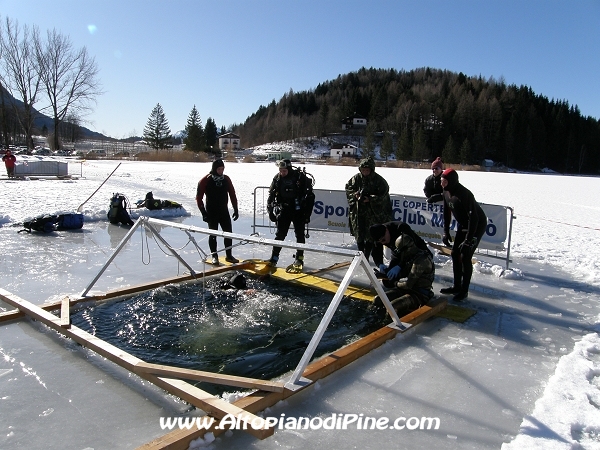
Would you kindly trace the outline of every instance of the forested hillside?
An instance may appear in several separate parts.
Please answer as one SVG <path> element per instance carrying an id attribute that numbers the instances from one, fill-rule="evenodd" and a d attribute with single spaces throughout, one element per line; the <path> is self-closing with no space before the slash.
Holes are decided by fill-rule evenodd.
<path id="1" fill-rule="evenodd" d="M 275 141 L 342 133 L 341 125 L 343 118 L 357 114 L 369 119 L 361 146 L 368 152 L 379 146 L 383 156 L 394 154 L 398 159 L 407 160 L 431 159 L 440 155 L 449 163 L 479 163 L 484 159 L 490 159 L 516 169 L 529 170 L 547 167 L 561 172 L 595 174 L 600 170 L 600 126 L 596 118 L 583 116 L 577 106 L 572 106 L 565 100 L 550 99 L 535 93 L 527 86 L 506 85 L 503 81 L 466 76 L 443 70 L 425 68 L 408 71 L 364 68 L 320 84 L 314 90 L 299 92 L 288 91 L 278 102 L 273 101 L 267 106 L 262 106 L 242 124 L 232 127 L 247 147 Z"/>

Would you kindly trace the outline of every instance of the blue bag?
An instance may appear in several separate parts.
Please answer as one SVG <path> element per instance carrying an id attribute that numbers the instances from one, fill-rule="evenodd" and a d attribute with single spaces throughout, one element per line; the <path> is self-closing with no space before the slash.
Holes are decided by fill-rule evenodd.
<path id="1" fill-rule="evenodd" d="M 82 213 L 69 213 L 65 214 L 58 215 L 57 229 L 59 230 L 82 229 L 84 221 L 84 217 Z"/>

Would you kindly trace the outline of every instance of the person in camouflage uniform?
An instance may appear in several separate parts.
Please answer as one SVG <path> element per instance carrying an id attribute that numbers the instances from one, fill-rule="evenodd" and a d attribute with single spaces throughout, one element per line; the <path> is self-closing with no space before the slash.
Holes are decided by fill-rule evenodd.
<path id="1" fill-rule="evenodd" d="M 364 253 L 368 261 L 370 255 L 377 267 L 383 263 L 383 246 L 378 241 L 373 241 L 369 233 L 369 227 L 375 224 L 381 224 L 392 220 L 392 209 L 388 183 L 384 178 L 375 172 L 375 161 L 370 157 L 360 160 L 359 173 L 353 176 L 346 184 L 345 188 L 349 209 L 350 233 L 355 237 L 358 249 Z"/>
<path id="2" fill-rule="evenodd" d="M 400 317 L 426 304 L 434 295 L 432 288 L 435 272 L 432 254 L 424 242 L 407 224 L 400 222 L 391 222 L 386 224 L 378 224 L 371 227 L 370 232 L 372 238 L 391 249 L 391 259 L 388 266 L 383 265 L 379 267 L 380 275 L 385 277 L 384 286 L 394 288 L 386 294 Z M 381 300 L 377 297 L 374 302 L 375 308 L 382 306 Z"/>

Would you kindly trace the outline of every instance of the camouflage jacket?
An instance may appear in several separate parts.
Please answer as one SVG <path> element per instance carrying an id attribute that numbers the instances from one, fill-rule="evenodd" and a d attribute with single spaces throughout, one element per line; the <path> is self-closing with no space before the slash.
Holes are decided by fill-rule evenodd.
<path id="1" fill-rule="evenodd" d="M 359 173 L 353 176 L 346 184 L 345 189 L 349 207 L 350 233 L 359 241 L 370 241 L 369 227 L 374 224 L 385 223 L 392 220 L 392 213 L 391 200 L 389 194 L 389 186 L 386 180 L 372 170 L 370 175 L 364 177 Z M 362 192 L 363 198 L 368 197 L 368 202 L 358 200 L 354 195 L 358 192 Z"/>
<path id="2" fill-rule="evenodd" d="M 412 251 L 394 252 L 393 250 L 390 266 L 395 265 L 401 265 L 400 278 L 406 278 L 406 280 L 397 284 L 397 288 L 421 289 L 431 290 L 435 272 L 435 267 L 431 255 L 425 251 L 413 246 Z"/>

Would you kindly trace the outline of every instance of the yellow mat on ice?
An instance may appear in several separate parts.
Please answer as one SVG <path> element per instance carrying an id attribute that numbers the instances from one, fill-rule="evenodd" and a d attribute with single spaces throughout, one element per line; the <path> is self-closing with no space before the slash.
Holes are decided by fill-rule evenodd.
<path id="1" fill-rule="evenodd" d="M 446 318 L 456 322 L 463 323 L 473 315 L 476 314 L 476 310 L 464 307 L 448 304 L 445 309 L 436 314 L 436 317 Z"/>
<path id="2" fill-rule="evenodd" d="M 328 268 L 313 271 L 306 273 L 290 273 L 286 272 L 285 268 L 272 267 L 268 265 L 266 261 L 260 260 L 250 260 L 252 265 L 243 269 L 258 276 L 269 276 L 301 286 L 316 289 L 333 294 L 337 292 L 339 286 L 338 282 L 317 276 L 320 273 L 336 269 L 347 268 L 348 263 L 337 264 Z M 346 290 L 344 295 L 358 300 L 373 301 L 377 293 L 372 289 L 350 285 Z M 224 264 L 229 264 L 222 259 L 219 260 Z"/>
<path id="3" fill-rule="evenodd" d="M 240 262 L 241 269 L 260 277 L 269 276 L 301 286 L 312 288 L 331 293 L 332 295 L 336 293 L 339 286 L 338 282 L 323 278 L 317 275 L 328 271 L 339 270 L 348 267 L 350 263 L 348 262 L 334 264 L 328 267 L 309 271 L 306 273 L 289 273 L 283 268 L 272 267 L 263 260 L 246 260 Z M 436 314 L 437 317 L 446 318 L 459 323 L 465 322 L 469 318 L 476 313 L 476 310 L 470 308 L 454 305 L 448 305 L 445 309 Z M 350 285 L 346 290 L 345 295 L 355 299 L 368 301 L 372 302 L 377 295 L 374 289 L 363 288 Z M 221 264 L 231 265 L 222 258 L 220 260 Z"/>

